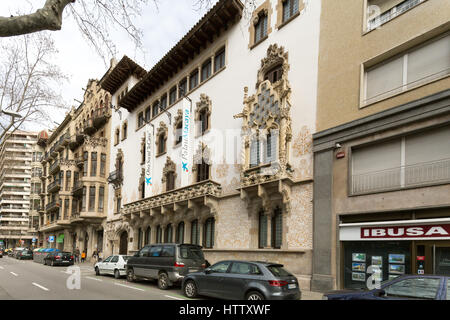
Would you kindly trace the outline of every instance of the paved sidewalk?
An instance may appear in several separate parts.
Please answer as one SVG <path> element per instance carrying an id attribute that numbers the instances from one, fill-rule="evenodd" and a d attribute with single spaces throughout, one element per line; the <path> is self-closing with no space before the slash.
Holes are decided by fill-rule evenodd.
<path id="1" fill-rule="evenodd" d="M 301 300 L 322 300 L 322 298 L 323 294 L 321 293 L 309 291 L 303 291 L 302 289 L 302 296 Z"/>

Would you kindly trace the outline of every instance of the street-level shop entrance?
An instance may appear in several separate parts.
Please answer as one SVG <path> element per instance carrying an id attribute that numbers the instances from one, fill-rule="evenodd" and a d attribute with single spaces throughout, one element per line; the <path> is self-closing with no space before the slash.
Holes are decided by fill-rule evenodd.
<path id="1" fill-rule="evenodd" d="M 372 280 L 386 281 L 404 274 L 435 275 L 450 275 L 450 223 L 449 219 L 431 219 L 382 222 L 340 224 L 339 237 L 341 245 L 341 286 L 345 288 L 366 288 L 370 276 Z"/>

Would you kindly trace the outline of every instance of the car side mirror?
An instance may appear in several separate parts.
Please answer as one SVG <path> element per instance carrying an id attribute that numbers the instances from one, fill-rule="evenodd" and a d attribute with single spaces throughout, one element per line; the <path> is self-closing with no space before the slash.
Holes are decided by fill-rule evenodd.
<path id="1" fill-rule="evenodd" d="M 207 268 L 204 270 L 205 274 L 210 274 L 214 272 L 209 268 Z"/>

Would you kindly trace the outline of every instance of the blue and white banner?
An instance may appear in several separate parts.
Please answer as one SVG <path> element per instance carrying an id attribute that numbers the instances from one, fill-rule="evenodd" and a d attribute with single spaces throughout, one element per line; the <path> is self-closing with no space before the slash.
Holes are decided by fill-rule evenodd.
<path id="1" fill-rule="evenodd" d="M 150 124 L 147 123 L 145 133 L 145 198 L 152 196 L 152 188 L 153 182 L 152 178 L 153 170 L 153 132 Z"/>
<path id="2" fill-rule="evenodd" d="M 192 168 L 192 161 L 191 148 L 192 141 L 191 134 L 193 125 L 190 104 L 187 99 L 183 99 L 182 106 L 183 110 L 182 129 L 182 135 L 181 158 L 181 188 L 189 184 L 189 175 Z"/>

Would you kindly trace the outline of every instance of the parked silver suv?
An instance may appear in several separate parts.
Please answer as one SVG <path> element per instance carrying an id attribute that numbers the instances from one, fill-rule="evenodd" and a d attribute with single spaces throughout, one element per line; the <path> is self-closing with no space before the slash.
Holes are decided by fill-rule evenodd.
<path id="1" fill-rule="evenodd" d="M 176 283 L 180 283 L 185 276 L 189 273 L 201 271 L 206 267 L 206 263 L 201 246 L 188 244 L 174 244 L 167 243 L 163 244 L 158 244 L 148 245 L 143 248 L 127 261 L 127 281 L 133 282 L 139 279 L 153 279 L 158 280 L 158 287 L 164 290 Z"/>

